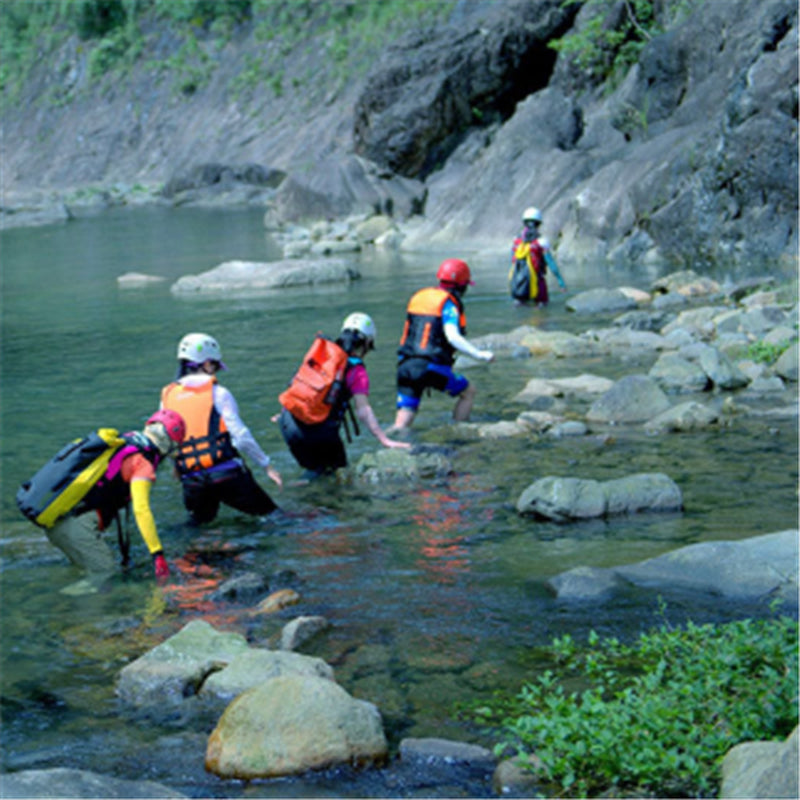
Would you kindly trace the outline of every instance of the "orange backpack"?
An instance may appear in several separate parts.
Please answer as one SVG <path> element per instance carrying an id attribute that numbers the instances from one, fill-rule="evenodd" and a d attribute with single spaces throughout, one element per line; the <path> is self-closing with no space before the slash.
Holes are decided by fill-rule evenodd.
<path id="1" fill-rule="evenodd" d="M 279 402 L 299 421 L 306 424 L 318 424 L 327 420 L 341 396 L 348 359 L 347 351 L 331 340 L 318 333 L 287 389 L 279 395 Z"/>

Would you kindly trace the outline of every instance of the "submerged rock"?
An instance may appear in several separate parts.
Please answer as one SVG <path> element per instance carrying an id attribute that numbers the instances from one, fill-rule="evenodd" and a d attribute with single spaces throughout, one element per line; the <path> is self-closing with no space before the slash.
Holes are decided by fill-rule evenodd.
<path id="1" fill-rule="evenodd" d="M 356 481 L 369 484 L 380 484 L 386 482 L 416 482 L 422 479 L 446 477 L 452 472 L 452 464 L 443 454 L 436 452 L 428 452 L 416 453 L 398 449 L 382 449 L 362 456 L 352 470 Z"/>

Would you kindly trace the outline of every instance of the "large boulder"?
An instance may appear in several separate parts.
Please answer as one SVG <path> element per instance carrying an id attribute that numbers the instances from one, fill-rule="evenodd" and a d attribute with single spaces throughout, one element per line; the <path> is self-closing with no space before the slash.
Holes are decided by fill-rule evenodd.
<path id="1" fill-rule="evenodd" d="M 221 777 L 246 780 L 287 775 L 344 764 L 365 764 L 384 760 L 388 749 L 380 714 L 374 704 L 355 699 L 334 682 L 316 676 L 295 675 L 275 678 L 242 694 L 229 705 L 209 738 L 205 761 L 207 770 Z"/>
<path id="2" fill-rule="evenodd" d="M 269 290 L 300 286 L 336 283 L 347 284 L 359 278 L 360 274 L 355 266 L 341 259 L 320 258 L 315 260 L 293 259 L 271 262 L 229 261 L 200 274 L 182 276 L 171 286 L 170 291 L 176 295 L 236 293 Z"/>
<path id="3" fill-rule="evenodd" d="M 635 513 L 646 511 L 677 511 L 683 508 L 682 494 L 678 486 L 665 475 L 657 473 L 643 473 L 604 482 L 587 479 L 549 476 L 538 480 L 524 490 L 517 502 L 518 513 L 558 522 L 566 522 L 612 515 Z"/>

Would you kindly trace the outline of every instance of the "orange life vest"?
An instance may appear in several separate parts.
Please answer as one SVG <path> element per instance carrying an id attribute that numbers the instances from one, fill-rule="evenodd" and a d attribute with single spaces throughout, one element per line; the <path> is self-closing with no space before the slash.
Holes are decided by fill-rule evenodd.
<path id="1" fill-rule="evenodd" d="M 459 311 L 459 330 L 463 336 L 466 331 L 466 319 L 462 303 L 459 298 L 442 288 L 430 287 L 419 291 L 412 296 L 407 307 L 407 316 L 400 342 L 398 353 L 401 359 L 412 358 L 424 358 L 438 364 L 453 365 L 455 350 L 446 338 L 442 316 L 444 305 L 449 300 L 455 304 Z"/>
<path id="2" fill-rule="evenodd" d="M 206 382 L 196 387 L 175 382 L 168 385 L 162 390 L 162 406 L 180 413 L 186 423 L 187 429 L 186 437 L 175 458 L 177 470 L 182 474 L 208 468 L 215 465 L 235 458 L 239 455 L 233 446 L 226 424 L 213 404 L 213 389 L 216 379 L 212 377 Z"/>

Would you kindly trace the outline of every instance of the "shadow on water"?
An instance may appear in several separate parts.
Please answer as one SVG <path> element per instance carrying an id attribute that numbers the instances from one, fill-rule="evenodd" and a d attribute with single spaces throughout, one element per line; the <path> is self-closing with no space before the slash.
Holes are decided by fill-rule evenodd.
<path id="1" fill-rule="evenodd" d="M 110 214 L 48 229 L 3 231 L 2 398 L 2 478 L 2 769 L 15 770 L 69 765 L 119 777 L 158 780 L 191 796 L 242 797 L 490 796 L 485 774 L 423 775 L 395 761 L 389 769 L 329 771 L 297 778 L 246 784 L 215 779 L 203 767 L 206 740 L 216 718 L 194 701 L 158 717 L 138 716 L 118 703 L 113 685 L 120 668 L 197 617 L 245 635 L 256 646 L 274 645 L 283 625 L 298 614 L 326 616 L 332 627 L 302 648 L 330 662 L 342 687 L 380 708 L 393 753 L 403 737 L 439 736 L 492 745 L 457 709 L 499 690 L 514 691 L 542 665 L 539 648 L 565 633 L 582 640 L 591 630 L 628 639 L 659 624 L 662 598 L 671 624 L 725 620 L 767 612 L 763 604 L 738 605 L 707 597 L 628 590 L 601 604 L 558 603 L 547 590 L 547 579 L 574 566 L 607 566 L 637 562 L 691 543 L 751 536 L 797 526 L 797 416 L 736 418 L 726 427 L 698 434 L 649 437 L 636 430 L 594 431 L 581 438 L 521 437 L 496 441 L 474 439 L 449 424 L 452 400 L 426 396 L 414 433 L 414 444 L 448 456 L 454 475 L 415 486 L 362 487 L 327 479 L 305 486 L 291 485 L 301 476 L 271 420 L 278 396 L 317 329 L 334 334 L 349 311 L 368 310 L 378 325 L 378 350 L 368 358 L 374 408 L 384 425 L 393 418 L 395 345 L 409 294 L 430 281 L 438 256 L 363 254 L 362 280 L 339 288 L 295 290 L 240 298 L 175 298 L 168 290 L 173 279 L 234 258 L 264 260 L 274 253 L 257 213 L 157 210 Z M 164 469 L 153 492 L 154 510 L 174 575 L 166 588 L 155 587 L 144 546 L 134 542 L 134 566 L 89 595 L 73 597 L 59 591 L 80 577 L 14 507 L 14 489 L 65 441 L 100 425 L 135 429 L 157 405 L 160 388 L 173 378 L 176 341 L 189 330 L 206 330 L 219 338 L 229 370 L 221 379 L 237 397 L 243 417 L 288 484 L 280 493 L 263 480 L 283 511 L 262 521 L 224 511 L 213 524 L 197 530 L 186 525 L 176 480 Z M 684 496 L 684 513 L 602 520 L 564 526 L 521 518 L 514 508 L 521 491 L 539 476 L 565 475 L 606 480 L 641 471 L 663 471 L 679 484 Z M 478 387 L 475 421 L 513 420 L 523 408 L 512 399 L 531 378 L 595 373 L 613 378 L 651 366 L 637 361 L 502 359 L 468 373 Z M 506 266 L 477 253 L 471 260 L 478 284 L 467 299 L 470 336 L 506 332 L 521 324 L 578 332 L 610 322 L 567 314 L 560 293 L 547 311 L 512 308 L 505 291 Z M 251 616 L 253 598 L 219 598 L 221 583 L 246 571 L 265 576 L 271 589 L 294 588 L 301 602 L 270 616 Z M 608 281 L 647 288 L 653 277 L 602 272 L 570 276 L 570 286 L 584 288 Z M 128 270 L 161 275 L 168 280 L 140 290 L 119 291 L 115 278 Z M 377 445 L 367 433 L 350 446 L 351 463 Z"/>

